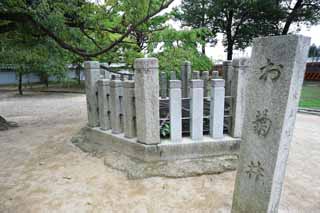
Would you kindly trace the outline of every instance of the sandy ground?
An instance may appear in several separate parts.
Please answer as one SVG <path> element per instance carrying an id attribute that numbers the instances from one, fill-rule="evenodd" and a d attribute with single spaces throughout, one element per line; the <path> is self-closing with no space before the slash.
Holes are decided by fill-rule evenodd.
<path id="1" fill-rule="evenodd" d="M 19 123 L 21 127 L 0 133 L 0 212 L 4 213 L 75 212 L 135 212 L 139 213 L 150 212 L 230 212 L 235 172 L 230 172 L 218 175 L 207 175 L 196 177 L 175 179 L 163 178 L 152 178 L 140 180 L 128 180 L 125 175 L 120 172 L 104 166 L 103 160 L 82 152 L 70 142 L 71 137 L 86 123 L 85 95 L 63 94 L 28 93 L 23 97 L 19 97 L 11 93 L 1 93 L 0 98 L 0 114 L 11 120 Z M 281 203 L 279 212 L 320 212 L 320 116 L 299 114 L 297 120 L 295 134 L 291 149 Z"/>

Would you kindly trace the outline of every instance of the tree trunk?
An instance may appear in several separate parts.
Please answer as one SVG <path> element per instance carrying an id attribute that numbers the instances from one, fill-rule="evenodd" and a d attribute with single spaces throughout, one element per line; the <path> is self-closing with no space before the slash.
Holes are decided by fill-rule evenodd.
<path id="1" fill-rule="evenodd" d="M 233 11 L 231 11 L 233 10 L 229 11 L 227 18 L 227 27 L 226 31 L 227 41 L 227 60 L 232 60 L 233 52 L 233 45 L 234 43 L 232 35 L 232 31 L 233 15 Z"/>
<path id="2" fill-rule="evenodd" d="M 20 72 L 17 74 L 19 75 L 18 84 L 18 90 L 20 95 L 23 95 L 22 84 L 22 73 Z"/>
<path id="3" fill-rule="evenodd" d="M 205 48 L 205 44 L 202 44 L 202 53 L 204 56 L 206 52 Z"/>
<path id="4" fill-rule="evenodd" d="M 228 41 L 227 50 L 227 60 L 232 60 L 233 56 L 233 42 L 232 41 Z"/>
<path id="5" fill-rule="evenodd" d="M 284 27 L 282 33 L 282 35 L 287 35 L 289 31 L 289 29 L 291 25 L 296 17 L 297 12 L 303 7 L 303 0 L 298 0 L 295 5 L 291 12 L 288 16 Z"/>

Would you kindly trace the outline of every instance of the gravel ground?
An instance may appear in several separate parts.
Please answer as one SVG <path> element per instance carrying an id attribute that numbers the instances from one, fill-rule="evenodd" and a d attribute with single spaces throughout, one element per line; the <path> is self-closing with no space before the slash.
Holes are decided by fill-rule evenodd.
<path id="1" fill-rule="evenodd" d="M 0 132 L 0 213 L 7 213 L 74 212 L 78 213 L 87 212 L 135 212 L 139 213 L 148 212 L 230 212 L 235 172 L 229 172 L 218 175 L 205 175 L 197 177 L 175 179 L 165 178 L 151 178 L 140 180 L 128 180 L 125 175 L 120 172 L 104 166 L 103 160 L 82 152 L 70 142 L 71 137 L 85 125 L 86 121 L 85 95 L 63 94 L 29 93 L 22 97 L 17 96 L 12 93 L 1 93 L 0 98 L 0 114 L 11 120 L 19 123 L 21 127 L 7 131 Z M 279 212 L 297 212 L 316 213 L 320 211 L 320 116 L 298 114 L 294 139 L 291 148 L 284 187 Z"/>

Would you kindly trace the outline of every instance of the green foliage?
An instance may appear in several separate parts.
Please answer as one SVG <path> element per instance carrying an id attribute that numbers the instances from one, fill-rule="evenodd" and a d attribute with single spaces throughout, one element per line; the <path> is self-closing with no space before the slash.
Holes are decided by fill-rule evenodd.
<path id="1" fill-rule="evenodd" d="M 213 65 L 211 61 L 207 56 L 200 54 L 197 50 L 197 49 L 190 47 L 180 47 L 176 48 L 167 48 L 162 52 L 154 54 L 153 55 L 153 56 L 158 58 L 159 60 L 160 69 L 161 71 L 170 72 L 174 71 L 178 73 L 180 73 L 181 65 L 184 61 L 189 60 L 192 64 L 192 69 L 195 70 L 202 71 L 206 71 L 211 70 Z"/>
<path id="2" fill-rule="evenodd" d="M 163 137 L 168 137 L 170 134 L 170 123 L 168 122 L 164 124 L 163 124 L 160 129 L 160 135 Z"/>
<path id="3" fill-rule="evenodd" d="M 157 57 L 159 60 L 160 70 L 162 71 L 169 72 L 174 71 L 178 73 L 180 72 L 180 68 L 183 61 L 187 60 L 191 62 L 193 70 L 204 71 L 211 70 L 213 65 L 211 61 L 208 57 L 203 54 L 199 53 L 197 49 L 199 43 L 201 45 L 202 37 L 201 39 L 202 33 L 206 33 L 204 29 L 190 30 L 185 30 L 177 31 L 173 29 L 167 29 L 160 32 L 154 34 L 149 45 L 149 50 L 159 49 L 159 51 L 152 54 L 153 57 Z"/>

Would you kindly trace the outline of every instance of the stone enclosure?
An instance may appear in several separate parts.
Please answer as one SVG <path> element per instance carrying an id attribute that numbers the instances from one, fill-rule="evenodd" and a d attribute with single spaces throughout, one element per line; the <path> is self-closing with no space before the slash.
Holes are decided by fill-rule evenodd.
<path id="1" fill-rule="evenodd" d="M 222 172 L 228 170 L 234 170 L 237 164 L 244 105 L 244 94 L 248 59 L 243 59 L 225 63 L 225 81 L 215 70 L 212 76 L 205 72 L 192 71 L 192 64 L 186 60 L 181 66 L 181 80 L 177 78 L 175 73 L 171 71 L 169 80 L 164 72 L 159 72 L 158 60 L 154 58 L 143 58 L 135 60 L 134 69 L 134 75 L 128 74 L 124 75 L 111 73 L 106 67 L 98 62 L 92 61 L 85 62 L 86 86 L 88 117 L 88 125 L 83 131 L 86 140 L 77 144 L 84 150 L 97 153 L 104 158 L 107 165 L 127 172 L 130 177 L 135 178 L 154 176 L 180 177 Z M 164 127 L 169 133 L 171 137 L 160 137 Z"/>
<path id="2" fill-rule="evenodd" d="M 254 40 L 251 59 L 240 59 L 223 62 L 224 74 L 223 79 L 215 72 L 211 75 L 207 72 L 192 71 L 191 62 L 184 62 L 181 66 L 180 79 L 176 77 L 175 73 L 171 73 L 168 82 L 166 75 L 159 71 L 158 59 L 152 58 L 136 59 L 134 66 L 134 75 L 125 75 L 112 74 L 97 62 L 85 62 L 86 88 L 88 115 L 88 126 L 84 128 L 81 135 L 82 140 L 78 140 L 77 145 L 84 150 L 94 153 L 104 158 L 106 165 L 126 172 L 130 178 L 138 178 L 156 176 L 180 177 L 221 172 L 238 168 L 233 200 L 232 212 L 277 212 L 295 120 L 303 79 L 310 39 L 302 36 L 291 35 L 260 38 Z M 160 137 L 165 125 L 170 133 L 170 138 Z"/>

